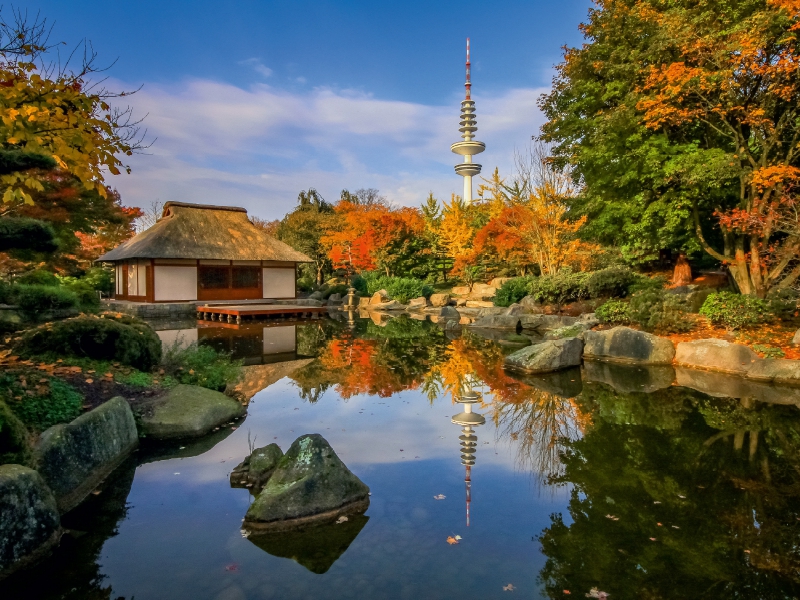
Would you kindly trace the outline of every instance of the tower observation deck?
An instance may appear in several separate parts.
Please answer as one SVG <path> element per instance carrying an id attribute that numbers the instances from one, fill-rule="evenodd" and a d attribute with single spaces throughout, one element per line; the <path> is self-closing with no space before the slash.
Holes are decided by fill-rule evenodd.
<path id="1" fill-rule="evenodd" d="M 485 151 L 485 143 L 473 139 L 473 134 L 478 130 L 475 115 L 475 103 L 471 98 L 471 74 L 470 51 L 470 41 L 467 37 L 465 99 L 461 103 L 460 131 L 464 140 L 451 145 L 451 152 L 463 156 L 463 162 L 455 166 L 455 172 L 464 178 L 464 188 L 463 199 L 467 204 L 471 204 L 473 200 L 472 193 L 472 177 L 481 173 L 482 165 L 473 162 L 473 156 Z"/>

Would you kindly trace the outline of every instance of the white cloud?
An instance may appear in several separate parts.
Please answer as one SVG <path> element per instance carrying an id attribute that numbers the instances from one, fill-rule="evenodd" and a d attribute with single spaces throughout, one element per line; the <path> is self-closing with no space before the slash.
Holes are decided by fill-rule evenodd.
<path id="1" fill-rule="evenodd" d="M 397 204 L 419 205 L 430 190 L 442 200 L 461 190 L 461 179 L 452 171 L 457 157 L 448 151 L 450 144 L 458 140 L 459 97 L 446 107 L 380 99 L 357 91 L 316 88 L 303 92 L 291 92 L 261 83 L 246 89 L 222 82 L 195 79 L 173 86 L 147 85 L 130 100 L 138 114 L 149 114 L 145 122 L 150 136 L 158 138 L 147 155 L 137 155 L 129 160 L 134 174 L 111 178 L 128 205 L 148 206 L 153 199 L 210 202 L 245 206 L 253 214 L 276 219 L 293 207 L 299 190 L 314 186 L 328 199 L 335 200 L 342 188 L 376 187 Z M 542 89 L 515 89 L 494 97 L 477 97 L 478 139 L 487 143 L 487 151 L 478 158 L 488 175 L 496 165 L 507 173 L 511 167 L 514 148 L 525 146 L 543 120 L 535 104 Z"/>
<path id="2" fill-rule="evenodd" d="M 240 61 L 239 64 L 249 66 L 256 72 L 260 74 L 265 77 L 270 77 L 273 73 L 273 71 L 262 63 L 260 59 L 256 58 L 250 58 L 243 61 Z"/>

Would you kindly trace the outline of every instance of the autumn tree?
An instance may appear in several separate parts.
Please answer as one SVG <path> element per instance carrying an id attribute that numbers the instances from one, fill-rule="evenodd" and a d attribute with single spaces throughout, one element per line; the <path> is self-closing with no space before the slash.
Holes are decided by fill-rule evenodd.
<path id="1" fill-rule="evenodd" d="M 554 79 L 553 90 L 540 103 L 548 119 L 543 130 L 544 139 L 555 142 L 554 154 L 560 166 L 572 166 L 584 190 L 573 208 L 589 216 L 587 231 L 600 241 L 611 242 L 622 238 L 629 254 L 644 257 L 663 247 L 692 251 L 698 248 L 726 264 L 741 293 L 763 296 L 772 288 L 791 286 L 799 277 L 800 225 L 795 217 L 800 163 L 798 156 L 800 137 L 800 85 L 798 35 L 800 28 L 800 4 L 795 0 L 680 1 L 665 3 L 654 0 L 600 0 L 582 29 L 588 41 L 582 47 L 568 49 Z"/>
<path id="2" fill-rule="evenodd" d="M 283 218 L 276 231 L 277 237 L 295 249 L 309 256 L 313 262 L 314 277 L 317 283 L 321 285 L 325 273 L 330 271 L 331 264 L 328 257 L 327 248 L 322 244 L 321 239 L 331 227 L 335 217 L 332 205 L 323 199 L 321 195 L 312 187 L 305 191 L 301 191 L 298 196 L 298 203 L 295 209 Z"/>
<path id="3" fill-rule="evenodd" d="M 12 253 L 16 259 L 36 263 L 70 274 L 87 270 L 96 258 L 133 236 L 135 232 L 135 221 L 143 214 L 139 208 L 124 206 L 117 191 L 106 187 L 102 195 L 94 189 L 88 189 L 76 178 L 59 169 L 37 175 L 43 190 L 31 192 L 33 203 L 27 204 L 19 200 L 0 206 L 0 222 L 12 222 L 17 219 L 29 221 L 36 220 L 53 232 L 55 247 L 46 251 L 36 247 L 27 252 L 18 251 Z"/>
<path id="4" fill-rule="evenodd" d="M 13 168 L 0 175 L 3 203 L 33 202 L 33 192 L 43 192 L 43 183 L 29 171 L 31 162 L 54 162 L 59 169 L 74 178 L 87 189 L 103 195 L 108 192 L 103 180 L 107 173 L 116 174 L 130 169 L 121 162 L 120 156 L 129 156 L 143 146 L 137 122 L 132 119 L 130 109 L 117 109 L 111 105 L 128 93 L 111 91 L 91 79 L 103 70 L 97 66 L 97 55 L 88 44 L 72 53 L 66 62 L 48 62 L 49 52 L 55 45 L 49 43 L 49 27 L 43 19 L 29 20 L 24 13 L 0 11 L 0 145 L 2 152 L 16 154 L 19 168 Z M 71 65 L 77 56 L 80 60 L 75 69 Z"/>

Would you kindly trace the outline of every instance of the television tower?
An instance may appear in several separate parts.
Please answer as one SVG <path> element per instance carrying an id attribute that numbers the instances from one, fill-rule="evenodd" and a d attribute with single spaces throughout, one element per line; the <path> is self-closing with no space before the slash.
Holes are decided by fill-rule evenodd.
<path id="1" fill-rule="evenodd" d="M 466 56 L 466 80 L 465 87 L 466 91 L 465 98 L 461 103 L 460 131 L 464 140 L 451 145 L 451 151 L 463 157 L 463 162 L 455 166 L 455 172 L 464 178 L 464 188 L 463 199 L 467 204 L 471 204 L 473 200 L 472 193 L 472 177 L 480 174 L 482 165 L 472 162 L 473 156 L 485 151 L 485 143 L 473 140 L 473 134 L 478 130 L 475 118 L 475 104 L 471 97 L 471 80 L 470 41 L 467 37 Z"/>

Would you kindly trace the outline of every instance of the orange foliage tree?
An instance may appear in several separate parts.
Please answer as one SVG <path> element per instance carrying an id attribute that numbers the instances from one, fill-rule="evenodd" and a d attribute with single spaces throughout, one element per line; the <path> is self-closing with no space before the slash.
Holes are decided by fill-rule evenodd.
<path id="1" fill-rule="evenodd" d="M 426 243 L 425 222 L 419 209 L 404 207 L 397 209 L 382 203 L 363 204 L 344 198 L 334 205 L 335 218 L 330 221 L 330 228 L 321 239 L 335 268 L 355 272 L 381 270 L 387 275 L 402 275 L 413 274 L 415 269 L 425 264 L 432 252 Z"/>
<path id="2" fill-rule="evenodd" d="M 623 230 L 643 236 L 650 230 L 694 230 L 697 245 L 726 265 L 742 293 L 764 297 L 771 288 L 791 286 L 800 275 L 800 222 L 797 217 L 797 192 L 800 175 L 800 3 L 796 0 L 710 0 L 666 2 L 655 0 L 599 0 L 583 30 L 589 41 L 580 48 L 568 49 L 551 91 L 541 102 L 549 121 L 544 128 L 545 138 L 556 143 L 559 161 L 575 166 L 585 186 L 586 207 L 610 236 Z"/>

